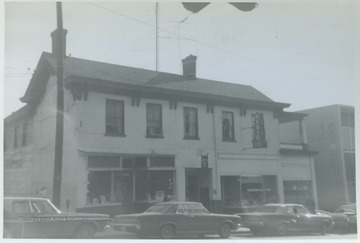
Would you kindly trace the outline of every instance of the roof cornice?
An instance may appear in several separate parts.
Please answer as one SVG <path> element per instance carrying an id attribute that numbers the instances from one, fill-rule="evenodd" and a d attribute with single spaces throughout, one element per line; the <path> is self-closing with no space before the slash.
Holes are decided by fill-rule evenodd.
<path id="1" fill-rule="evenodd" d="M 125 95 L 141 94 L 148 97 L 154 96 L 158 98 L 171 99 L 185 99 L 186 101 L 193 100 L 200 102 L 215 104 L 223 104 L 236 106 L 243 105 L 254 107 L 260 107 L 281 110 L 290 106 L 290 104 L 271 101 L 263 101 L 217 95 L 203 93 L 197 92 L 176 90 L 153 86 L 145 84 L 135 84 L 123 83 L 105 80 L 71 75 L 65 79 L 65 87 L 69 88 L 75 84 L 85 84 L 89 86 L 88 91 L 92 86 L 94 91 L 98 91 L 114 93 L 121 93 Z"/>

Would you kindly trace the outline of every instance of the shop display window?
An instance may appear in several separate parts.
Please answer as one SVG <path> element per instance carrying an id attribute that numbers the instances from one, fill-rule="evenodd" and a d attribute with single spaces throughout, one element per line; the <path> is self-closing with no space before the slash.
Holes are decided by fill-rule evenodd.
<path id="1" fill-rule="evenodd" d="M 135 156 L 131 157 L 109 156 L 89 156 L 88 161 L 88 167 L 89 171 L 88 178 L 88 187 L 87 200 L 88 204 L 95 204 L 116 203 L 131 204 L 136 201 L 141 202 L 145 201 L 150 202 L 159 201 L 163 201 L 165 195 L 173 199 L 175 194 L 174 188 L 175 178 L 174 158 L 169 156 L 157 157 Z"/>
<path id="2" fill-rule="evenodd" d="M 306 204 L 308 200 L 313 198 L 312 192 L 311 181 L 307 180 L 303 180 L 301 181 L 285 181 L 283 182 L 284 188 L 284 195 L 285 203 L 294 203 L 301 204 L 305 205 Z"/>
<path id="3" fill-rule="evenodd" d="M 264 175 L 260 176 L 221 176 L 222 188 L 223 207 L 236 207 L 259 206 L 268 203 L 274 203 L 278 202 L 278 198 L 277 181 L 275 175 Z"/>

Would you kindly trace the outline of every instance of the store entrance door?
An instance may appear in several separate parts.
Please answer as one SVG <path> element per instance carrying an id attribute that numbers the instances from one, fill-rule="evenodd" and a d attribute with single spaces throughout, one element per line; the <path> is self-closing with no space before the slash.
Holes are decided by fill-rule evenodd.
<path id="1" fill-rule="evenodd" d="M 206 168 L 198 169 L 188 168 L 190 169 L 186 169 L 186 174 L 185 172 L 186 180 L 186 200 L 189 201 L 196 202 L 200 202 L 209 210 L 211 210 L 210 196 L 210 192 L 212 187 L 211 174 L 211 169 Z"/>

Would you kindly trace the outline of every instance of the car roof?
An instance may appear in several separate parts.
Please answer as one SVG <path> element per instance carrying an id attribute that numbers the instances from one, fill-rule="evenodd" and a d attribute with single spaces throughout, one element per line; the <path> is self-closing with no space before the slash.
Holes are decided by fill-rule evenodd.
<path id="1" fill-rule="evenodd" d="M 274 203 L 270 204 L 266 204 L 262 206 L 276 206 L 280 207 L 293 206 L 304 206 L 300 204 L 292 204 L 288 203 L 290 204 L 277 203 Z"/>
<path id="2" fill-rule="evenodd" d="M 50 199 L 47 198 L 37 197 L 4 197 L 4 200 L 46 200 L 46 201 Z"/>
<path id="3" fill-rule="evenodd" d="M 157 204 L 202 204 L 199 202 L 195 202 L 181 201 L 170 201 L 168 202 L 160 202 Z"/>

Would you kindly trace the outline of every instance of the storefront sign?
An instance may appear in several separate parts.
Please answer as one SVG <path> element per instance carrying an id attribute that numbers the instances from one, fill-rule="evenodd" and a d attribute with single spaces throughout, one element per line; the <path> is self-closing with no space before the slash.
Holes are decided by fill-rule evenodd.
<path id="1" fill-rule="evenodd" d="M 201 155 L 201 168 L 208 168 L 208 155 Z"/>

